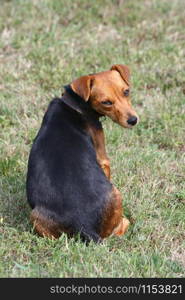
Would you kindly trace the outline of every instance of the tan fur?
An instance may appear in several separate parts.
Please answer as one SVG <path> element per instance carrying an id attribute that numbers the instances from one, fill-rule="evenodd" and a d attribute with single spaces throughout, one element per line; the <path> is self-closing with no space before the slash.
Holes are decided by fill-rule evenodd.
<path id="1" fill-rule="evenodd" d="M 105 146 L 105 142 L 103 129 L 98 129 L 94 127 L 89 125 L 87 129 L 93 141 L 96 153 L 97 160 L 100 166 L 104 172 L 108 179 L 110 179 L 110 162 L 107 156 Z"/>
<path id="2" fill-rule="evenodd" d="M 30 216 L 30 219 L 34 229 L 39 235 L 43 237 L 47 237 L 51 239 L 55 239 L 59 238 L 63 231 L 64 232 L 68 233 L 68 231 L 57 223 L 51 218 L 46 214 L 45 210 L 40 209 L 33 209 Z"/>
<path id="3" fill-rule="evenodd" d="M 129 222 L 126 218 L 122 218 L 123 212 L 122 203 L 122 199 L 121 194 L 116 187 L 113 187 L 111 196 L 107 206 L 104 211 L 102 223 L 101 230 L 100 234 L 101 238 L 105 238 L 113 234 L 120 236 L 124 234 L 129 226 Z"/>
<path id="4" fill-rule="evenodd" d="M 110 117 L 113 121 L 126 128 L 130 128 L 133 127 L 126 122 L 132 116 L 138 117 L 134 109 L 132 108 L 130 96 L 125 96 L 124 91 L 130 89 L 130 72 L 128 67 L 123 65 L 113 65 L 110 70 L 91 75 L 83 76 L 73 81 L 71 85 L 72 89 L 83 98 L 87 101 L 91 101 L 90 102 L 94 110 L 103 115 Z M 106 100 L 112 101 L 113 105 L 105 107 L 101 102 Z"/>

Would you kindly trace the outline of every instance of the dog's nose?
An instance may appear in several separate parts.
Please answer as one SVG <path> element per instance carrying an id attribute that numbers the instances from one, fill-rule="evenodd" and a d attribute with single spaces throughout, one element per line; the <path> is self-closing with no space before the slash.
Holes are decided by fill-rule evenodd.
<path id="1" fill-rule="evenodd" d="M 127 120 L 127 122 L 128 124 L 134 126 L 137 122 L 137 117 L 133 116 L 131 117 Z"/>

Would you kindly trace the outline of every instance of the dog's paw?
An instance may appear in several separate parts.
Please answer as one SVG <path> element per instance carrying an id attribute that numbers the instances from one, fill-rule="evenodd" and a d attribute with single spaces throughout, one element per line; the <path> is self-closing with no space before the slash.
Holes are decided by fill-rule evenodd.
<path id="1" fill-rule="evenodd" d="M 128 219 L 124 218 L 122 218 L 121 222 L 119 224 L 114 230 L 114 234 L 117 236 L 121 236 L 125 234 L 128 228 L 130 223 Z"/>

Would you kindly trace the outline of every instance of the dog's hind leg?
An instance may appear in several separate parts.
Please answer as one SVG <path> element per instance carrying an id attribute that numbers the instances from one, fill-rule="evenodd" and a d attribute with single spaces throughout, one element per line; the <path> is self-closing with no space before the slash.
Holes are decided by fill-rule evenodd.
<path id="1" fill-rule="evenodd" d="M 60 225 L 52 218 L 51 218 L 49 212 L 48 214 L 47 210 L 40 208 L 34 208 L 32 211 L 30 216 L 31 222 L 33 225 L 34 229 L 39 235 L 43 237 L 47 237 L 53 239 L 59 238 L 62 232 Z"/>
<path id="2" fill-rule="evenodd" d="M 114 186 L 113 187 L 112 192 L 110 196 L 110 201 L 109 199 L 108 204 L 104 211 L 100 235 L 103 239 L 113 234 L 119 236 L 123 235 L 126 231 L 128 227 L 130 222 L 125 217 L 121 217 L 123 216 L 122 199 L 121 194 L 118 189 Z"/>

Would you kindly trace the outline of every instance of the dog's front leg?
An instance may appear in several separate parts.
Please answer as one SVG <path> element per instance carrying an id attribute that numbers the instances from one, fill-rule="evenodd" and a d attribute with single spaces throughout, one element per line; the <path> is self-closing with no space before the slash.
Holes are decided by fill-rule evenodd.
<path id="1" fill-rule="evenodd" d="M 89 133 L 91 137 L 92 138 L 96 153 L 97 160 L 100 166 L 104 172 L 108 179 L 110 179 L 110 162 L 106 153 L 105 145 L 105 141 L 103 129 L 102 127 L 98 128 L 97 128 L 91 124 L 88 128 Z"/>

